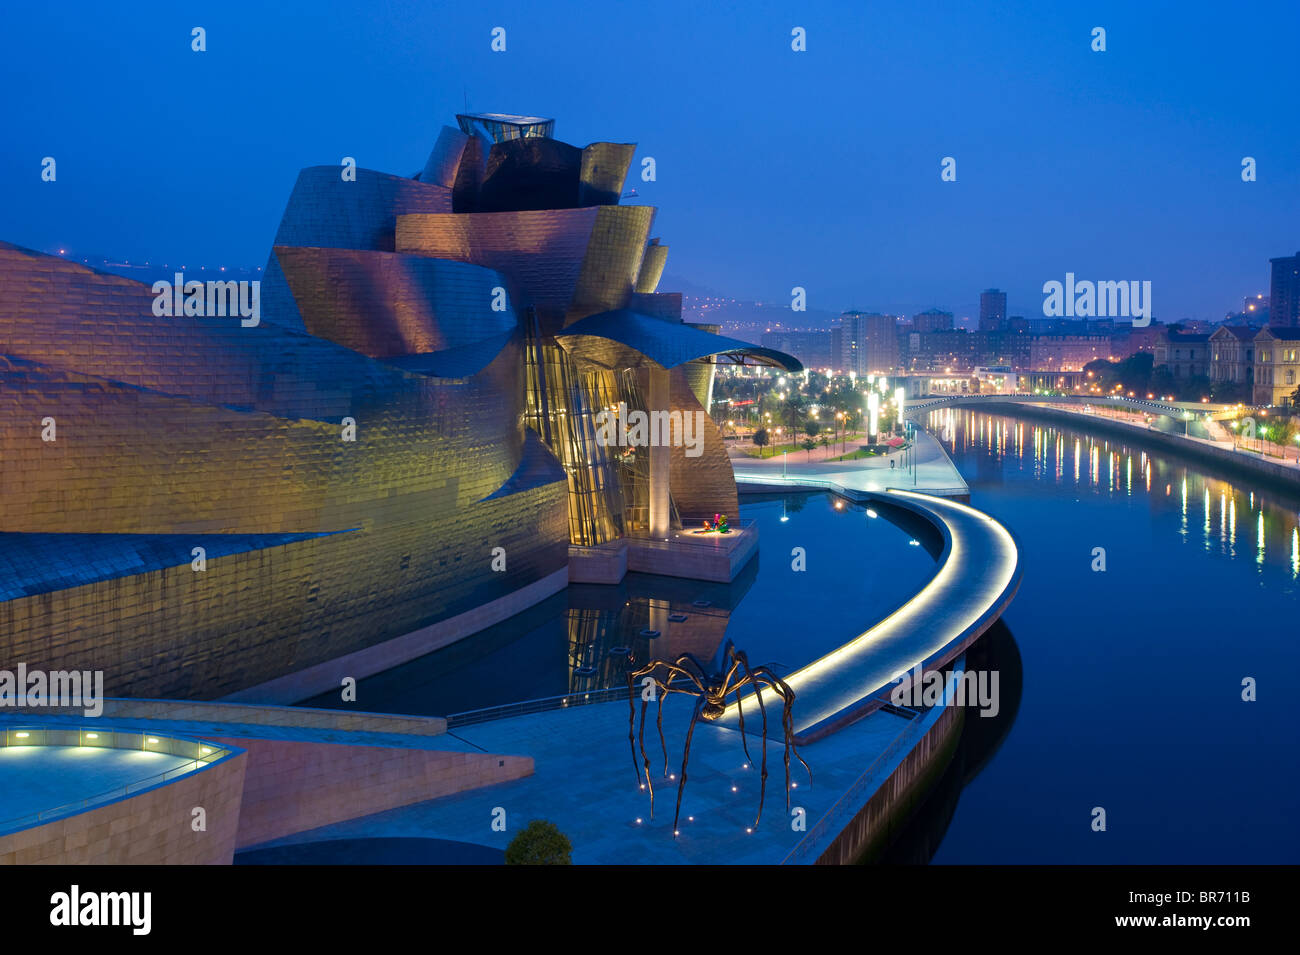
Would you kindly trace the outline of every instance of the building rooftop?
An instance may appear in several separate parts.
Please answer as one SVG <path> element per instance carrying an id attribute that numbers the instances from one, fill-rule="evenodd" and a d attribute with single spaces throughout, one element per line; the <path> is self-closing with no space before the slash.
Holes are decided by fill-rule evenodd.
<path id="1" fill-rule="evenodd" d="M 457 119 L 481 120 L 513 125 L 531 125 L 554 122 L 553 118 L 547 118 L 515 114 L 489 113 L 473 113 L 457 114 Z"/>
<path id="2" fill-rule="evenodd" d="M 525 138 L 552 138 L 554 131 L 554 120 L 548 118 L 498 113 L 463 113 L 456 116 L 461 131 L 468 135 L 473 135 L 477 132 L 486 135 L 494 142 Z"/>
<path id="3" fill-rule="evenodd" d="M 1226 333 L 1239 340 L 1244 341 L 1254 340 L 1253 339 L 1260 329 L 1254 327 L 1246 326 L 1234 326 L 1224 325 L 1218 330 Z"/>

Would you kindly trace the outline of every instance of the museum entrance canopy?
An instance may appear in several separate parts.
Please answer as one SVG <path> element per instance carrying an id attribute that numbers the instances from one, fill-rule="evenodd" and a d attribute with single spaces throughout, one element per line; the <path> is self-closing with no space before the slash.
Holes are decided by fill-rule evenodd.
<path id="1" fill-rule="evenodd" d="M 647 358 L 667 370 L 695 360 L 716 356 L 728 359 L 731 363 L 776 367 L 791 373 L 803 372 L 803 365 L 793 356 L 736 339 L 707 332 L 687 324 L 665 320 L 626 309 L 620 309 L 589 316 L 566 327 L 556 334 L 556 341 L 574 357 L 608 368 L 624 368 L 644 365 Z"/>

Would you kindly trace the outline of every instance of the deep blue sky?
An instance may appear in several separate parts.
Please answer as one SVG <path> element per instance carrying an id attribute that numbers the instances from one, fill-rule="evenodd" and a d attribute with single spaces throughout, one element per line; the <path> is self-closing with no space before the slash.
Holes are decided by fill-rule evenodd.
<path id="1" fill-rule="evenodd" d="M 1071 271 L 1090 279 L 1150 279 L 1157 318 L 1219 318 L 1247 293 L 1267 292 L 1268 258 L 1300 250 L 1300 2 L 1044 2 L 770 3 L 348 2 L 10 4 L 0 34 L 0 238 L 36 248 L 231 266 L 262 265 L 298 168 L 356 157 L 361 166 L 407 175 L 421 167 L 440 127 L 464 107 L 552 116 L 565 142 L 630 141 L 658 161 L 657 183 L 628 182 L 661 210 L 655 229 L 671 247 L 668 274 L 739 297 L 787 301 L 792 285 L 806 286 L 811 309 L 939 305 L 967 312 L 987 285 L 1009 289 L 1012 314 L 1041 315 L 1041 284 Z M 1259 162 L 1259 182 L 1242 183 L 1239 162 L 1249 154 Z M 190 52 L 190 28 L 207 28 L 208 53 Z M 939 181 L 940 158 L 957 158 L 957 183 Z M 808 53 L 790 51 L 790 28 L 808 30 Z M 40 182 L 40 160 L 58 160 L 58 183 Z M 507 28 L 507 53 L 489 51 L 493 26 Z M 1107 28 L 1108 52 L 1089 50 L 1093 26 Z"/>

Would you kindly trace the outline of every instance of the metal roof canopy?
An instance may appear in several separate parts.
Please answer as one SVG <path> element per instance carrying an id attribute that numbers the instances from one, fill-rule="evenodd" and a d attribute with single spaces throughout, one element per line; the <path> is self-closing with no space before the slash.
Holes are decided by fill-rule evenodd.
<path id="1" fill-rule="evenodd" d="M 602 312 L 580 320 L 556 332 L 556 340 L 572 355 L 608 367 L 631 367 L 643 364 L 647 358 L 669 370 L 690 361 L 722 355 L 733 364 L 748 364 L 778 367 L 792 373 L 802 372 L 803 366 L 797 359 L 785 353 L 724 336 L 706 332 L 687 324 L 663 319 L 626 309 Z"/>

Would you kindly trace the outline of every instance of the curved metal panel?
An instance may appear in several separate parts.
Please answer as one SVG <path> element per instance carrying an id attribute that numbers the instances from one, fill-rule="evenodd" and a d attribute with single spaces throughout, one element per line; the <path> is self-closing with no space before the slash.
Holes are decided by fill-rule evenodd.
<path id="1" fill-rule="evenodd" d="M 643 294 L 647 294 L 656 292 L 666 264 L 668 246 L 660 244 L 658 239 L 654 239 L 646 249 L 640 270 L 636 281 L 635 292 Z"/>
<path id="2" fill-rule="evenodd" d="M 459 130 L 444 125 L 420 175 L 420 182 L 442 186 L 449 190 L 454 187 L 462 156 L 469 140 L 468 136 Z"/>
<path id="3" fill-rule="evenodd" d="M 635 152 L 635 144 L 624 144 L 600 142 L 590 144 L 582 150 L 581 164 L 579 206 L 603 205 L 617 205 L 620 201 L 628 170 Z"/>
<path id="4" fill-rule="evenodd" d="M 607 310 L 624 308 L 629 304 L 646 246 L 646 240 L 657 210 L 649 206 L 599 206 L 582 267 L 582 271 L 566 316 L 566 325 L 590 315 Z"/>
<path id="5" fill-rule="evenodd" d="M 721 513 L 731 517 L 738 515 L 738 495 L 733 470 L 721 432 L 692 392 L 685 372 L 691 365 L 670 371 L 670 409 L 694 416 L 700 428 L 702 447 L 699 456 L 688 457 L 686 446 L 671 446 L 669 487 L 672 498 L 683 527 L 698 526 L 699 520 Z"/>
<path id="6" fill-rule="evenodd" d="M 272 245 L 393 251 L 396 215 L 405 212 L 449 212 L 452 207 L 451 193 L 444 187 L 358 167 L 355 181 L 344 181 L 339 165 L 303 168 L 298 176 Z M 264 320 L 302 331 L 304 327 L 273 250 L 268 258 L 262 281 L 262 312 Z"/>
<path id="7" fill-rule="evenodd" d="M 410 255 L 337 249 L 276 247 L 275 251 L 309 333 L 375 358 L 440 351 L 464 346 L 513 331 L 517 323 L 513 309 L 493 310 L 493 288 L 506 286 L 505 277 L 495 271 L 464 263 Z"/>
<path id="8" fill-rule="evenodd" d="M 512 297 L 521 297 L 525 300 L 513 302 L 517 310 L 527 304 L 536 307 L 543 316 L 557 322 L 572 301 L 599 209 L 588 209 L 436 215 L 403 215 L 396 222 L 396 251 L 470 263 L 501 272 L 510 277 Z"/>

